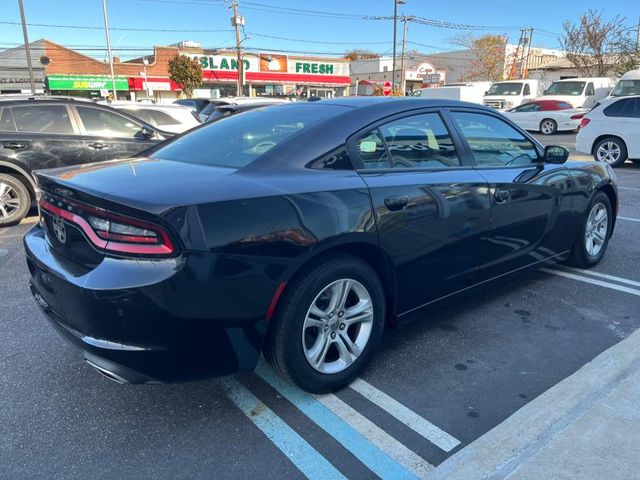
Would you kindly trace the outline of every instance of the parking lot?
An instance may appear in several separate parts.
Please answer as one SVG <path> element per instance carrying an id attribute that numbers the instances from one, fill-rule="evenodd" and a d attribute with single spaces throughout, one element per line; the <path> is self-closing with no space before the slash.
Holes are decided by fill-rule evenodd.
<path id="1" fill-rule="evenodd" d="M 594 270 L 584 271 L 557 266 L 517 277 L 458 304 L 428 312 L 411 324 L 387 332 L 380 352 L 358 382 L 334 395 L 311 396 L 277 379 L 264 364 L 254 373 L 203 382 L 167 385 L 118 385 L 104 378 L 83 363 L 79 354 L 64 342 L 43 318 L 30 295 L 21 238 L 35 218 L 13 227 L 0 230 L 0 289 L 2 293 L 0 361 L 0 478 L 121 478 L 143 476 L 147 478 L 332 478 L 428 478 L 444 460 L 456 454 L 528 403 L 640 327 L 640 243 L 640 166 L 629 164 L 617 171 L 620 200 L 619 218 L 605 258 Z M 572 144 L 573 135 L 541 138 L 545 143 Z"/>

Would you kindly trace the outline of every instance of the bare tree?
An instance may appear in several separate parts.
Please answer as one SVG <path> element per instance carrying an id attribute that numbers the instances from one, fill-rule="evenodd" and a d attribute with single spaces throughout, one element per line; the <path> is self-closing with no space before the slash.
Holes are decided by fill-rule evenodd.
<path id="1" fill-rule="evenodd" d="M 357 60 L 366 59 L 370 59 L 379 58 L 380 54 L 374 52 L 366 49 L 353 49 L 345 52 L 344 57 L 345 58 L 353 61 Z"/>
<path id="2" fill-rule="evenodd" d="M 610 75 L 611 72 L 620 75 L 638 65 L 638 52 L 636 43 L 632 36 L 631 31 L 625 24 L 625 18 L 618 15 L 614 18 L 608 21 L 603 18 L 601 11 L 590 9 L 581 16 L 577 25 L 565 20 L 563 27 L 564 33 L 561 42 L 563 48 L 566 52 L 568 60 L 574 65 L 581 75 L 597 77 Z"/>
<path id="3" fill-rule="evenodd" d="M 471 53 L 472 57 L 469 67 L 462 80 L 485 80 L 498 81 L 503 79 L 505 70 L 506 40 L 505 36 L 486 34 L 478 37 L 466 34 L 464 34 L 453 39 L 453 43 L 463 47 Z"/>

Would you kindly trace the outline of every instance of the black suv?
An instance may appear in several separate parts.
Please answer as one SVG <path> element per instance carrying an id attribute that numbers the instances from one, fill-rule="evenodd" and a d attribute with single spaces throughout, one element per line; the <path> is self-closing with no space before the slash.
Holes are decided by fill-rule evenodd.
<path id="1" fill-rule="evenodd" d="M 36 186 L 32 176 L 33 170 L 88 163 L 132 156 L 173 135 L 159 130 L 123 112 L 87 101 L 68 98 L 39 97 L 26 99 L 0 99 L 0 227 L 17 223 L 27 214 L 35 198 Z"/>

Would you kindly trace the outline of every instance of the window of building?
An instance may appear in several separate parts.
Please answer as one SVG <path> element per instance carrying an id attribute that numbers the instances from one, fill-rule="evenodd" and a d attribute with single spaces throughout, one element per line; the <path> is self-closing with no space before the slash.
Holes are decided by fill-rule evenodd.
<path id="1" fill-rule="evenodd" d="M 494 116 L 476 113 L 462 112 L 453 112 L 452 115 L 462 131 L 474 155 L 476 161 L 479 166 L 492 167 L 526 165 L 539 162 L 539 156 L 534 144 L 504 121 Z"/>
<path id="2" fill-rule="evenodd" d="M 74 132 L 69 116 L 66 105 L 61 104 L 59 105 L 37 105 L 19 106 L 11 107 L 17 130 L 23 132 L 61 134 L 73 134 Z"/>

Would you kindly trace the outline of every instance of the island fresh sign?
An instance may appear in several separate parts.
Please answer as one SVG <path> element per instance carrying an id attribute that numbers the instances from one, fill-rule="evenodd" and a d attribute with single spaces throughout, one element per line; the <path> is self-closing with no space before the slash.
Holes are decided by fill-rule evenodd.
<path id="1" fill-rule="evenodd" d="M 238 65 L 237 58 L 232 56 L 214 55 L 189 55 L 190 57 L 198 60 L 203 70 L 238 70 Z M 244 71 L 250 71 L 257 70 L 258 62 L 256 58 L 250 57 L 249 59 L 245 58 L 243 61 Z"/>

